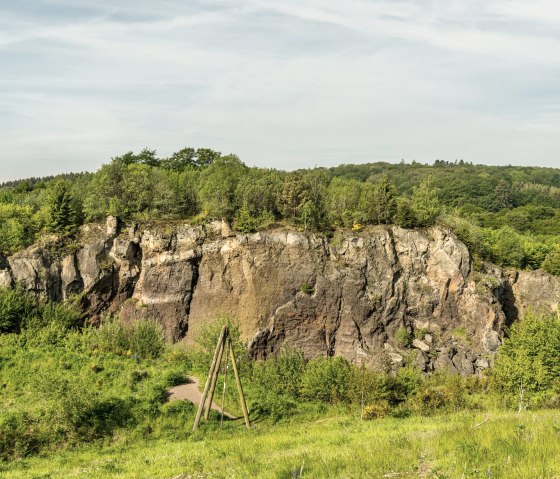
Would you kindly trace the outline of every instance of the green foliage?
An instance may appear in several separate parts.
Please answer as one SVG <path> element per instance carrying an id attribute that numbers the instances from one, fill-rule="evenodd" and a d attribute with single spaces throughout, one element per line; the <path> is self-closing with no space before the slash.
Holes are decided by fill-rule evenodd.
<path id="1" fill-rule="evenodd" d="M 44 439 L 40 430 L 38 422 L 35 418 L 31 417 L 29 413 L 25 412 L 8 412 L 0 415 L 0 461 L 4 461 L 12 459 L 20 459 L 34 453 L 41 448 Z"/>
<path id="2" fill-rule="evenodd" d="M 130 346 L 129 338 L 127 332 L 121 322 L 116 317 L 108 316 L 102 319 L 102 321 L 99 327 L 93 330 L 90 341 L 90 346 L 92 350 L 104 353 L 110 353 L 122 355 L 126 354 L 129 350 Z"/>
<path id="3" fill-rule="evenodd" d="M 147 359 L 154 359 L 159 357 L 165 350 L 165 340 L 163 328 L 160 323 L 153 320 L 144 320 L 142 321 L 135 321 L 129 334 L 130 349 L 135 356 Z"/>
<path id="4" fill-rule="evenodd" d="M 201 173 L 199 194 L 203 209 L 208 212 L 209 216 L 214 218 L 232 220 L 239 206 L 236 196 L 236 191 L 238 184 L 247 171 L 247 167 L 234 154 L 229 156 L 221 157 L 215 161 Z"/>
<path id="5" fill-rule="evenodd" d="M 276 421 L 294 413 L 297 405 L 297 399 L 301 397 L 302 379 L 305 371 L 306 363 L 302 353 L 284 348 L 280 353 L 263 362 L 256 363 L 253 369 L 252 381 L 254 388 L 254 400 L 251 406 L 252 411 L 260 416 L 265 415 Z"/>
<path id="6" fill-rule="evenodd" d="M 519 268 L 523 267 L 525 260 L 525 252 L 524 250 L 521 236 L 515 232 L 512 228 L 505 226 L 494 233 L 493 243 L 491 249 L 491 251 L 495 258 L 498 259 L 501 264 Z"/>
<path id="7" fill-rule="evenodd" d="M 45 204 L 48 216 L 47 229 L 51 232 L 61 234 L 69 234 L 75 231 L 77 224 L 77 213 L 75 203 L 69 183 L 65 180 L 59 180 L 50 183 L 47 189 Z"/>
<path id="8" fill-rule="evenodd" d="M 251 371 L 252 367 L 252 363 L 249 357 L 245 345 L 240 338 L 241 335 L 239 326 L 237 322 L 227 315 L 223 315 L 202 324 L 199 329 L 193 332 L 193 336 L 194 340 L 197 345 L 197 351 L 194 358 L 195 362 L 194 367 L 203 374 L 207 374 L 210 367 L 222 328 L 225 324 L 228 328 L 230 341 L 235 353 L 239 368 L 242 373 L 247 373 Z"/>
<path id="9" fill-rule="evenodd" d="M 4 333 L 19 332 L 22 326 L 33 319 L 39 312 L 37 301 L 31 294 L 20 290 L 4 289 L 0 289 L 0 333 Z"/>
<path id="10" fill-rule="evenodd" d="M 494 379 L 499 387 L 509 394 L 518 395 L 522 389 L 530 397 L 548 391 L 560 392 L 560 321 L 556 315 L 543 317 L 533 314 L 526 314 L 524 318 L 514 323 L 498 352 L 492 374 Z"/>
<path id="11" fill-rule="evenodd" d="M 303 282 L 300 287 L 300 291 L 308 295 L 313 295 L 315 292 L 315 288 L 307 282 Z"/>
<path id="12" fill-rule="evenodd" d="M 413 410 L 421 414 L 427 415 L 443 411 L 453 412 L 465 408 L 467 404 L 466 396 L 467 390 L 464 378 L 454 375 L 438 373 L 418 383 L 414 389 L 414 393 L 408 402 L 409 407 Z"/>
<path id="13" fill-rule="evenodd" d="M 305 373 L 302 379 L 302 397 L 313 400 L 319 400 L 331 403 L 338 402 L 343 402 L 348 399 L 349 391 L 349 384 L 348 379 L 351 375 L 351 364 L 345 359 L 340 356 L 332 358 L 318 357 L 311 360 L 306 367 Z"/>
<path id="14" fill-rule="evenodd" d="M 54 302 L 50 302 L 43 307 L 41 323 L 45 326 L 50 324 L 56 326 L 55 327 L 64 331 L 75 329 L 80 325 L 82 315 L 78 307 L 70 302 L 64 302 L 60 303 Z"/>
<path id="15" fill-rule="evenodd" d="M 542 263 L 542 268 L 549 273 L 555 275 L 560 276 L 560 247 L 557 247 L 547 254 Z"/>
<path id="16" fill-rule="evenodd" d="M 239 231 L 245 233 L 252 233 L 256 231 L 259 224 L 259 220 L 251 214 L 247 205 L 245 202 L 238 212 L 236 217 L 235 228 Z"/>
<path id="17" fill-rule="evenodd" d="M 71 233 L 84 221 L 101 220 L 107 215 L 115 215 L 124 220 L 136 221 L 190 219 L 194 224 L 222 218 L 233 223 L 238 232 L 251 233 L 277 223 L 289 224 L 303 230 L 329 232 L 332 227 L 355 228 L 361 230 L 368 225 L 394 223 L 405 228 L 424 227 L 439 224 L 449 227 L 466 243 L 478 262 L 485 260 L 516 268 L 543 269 L 554 274 L 559 271 L 556 251 L 560 244 L 560 170 L 528 167 L 495 167 L 437 160 L 434 165 L 376 163 L 301 170 L 289 173 L 269 169 L 249 168 L 234 155 L 224 156 L 210 149 L 184 148 L 167 158 L 158 158 L 155 150 L 145 149 L 138 153 L 129 152 L 114 158 L 94 174 L 62 175 L 55 177 L 24 180 L 0 185 L 0 253 L 10 254 L 33 243 L 45 229 L 61 235 Z"/>
<path id="18" fill-rule="evenodd" d="M 411 335 L 407 328 L 401 327 L 395 331 L 394 336 L 394 340 L 398 347 L 402 348 L 406 348 L 410 346 L 412 341 Z"/>
<path id="19" fill-rule="evenodd" d="M 433 186 L 433 182 L 431 178 L 427 178 L 422 181 L 418 187 L 414 188 L 411 203 L 411 207 L 414 214 L 416 225 L 421 226 L 430 226 L 434 224 L 441 212 L 441 208 L 438 196 L 438 190 Z"/>
<path id="20" fill-rule="evenodd" d="M 366 405 L 363 410 L 362 417 L 363 420 L 370 420 L 379 419 L 387 416 L 390 410 L 389 402 L 381 400 L 374 403 Z"/>
<path id="21" fill-rule="evenodd" d="M 0 202 L 0 253 L 11 253 L 26 246 L 32 242 L 34 238 L 34 230 L 38 230 L 41 226 L 40 222 L 36 221 L 33 214 L 33 208 L 28 205 L 20 205 L 12 203 L 4 203 Z"/>
<path id="22" fill-rule="evenodd" d="M 163 329 L 161 325 L 154 320 L 141 320 L 135 321 L 129 326 L 123 325 L 117 317 L 109 317 L 104 318 L 100 326 L 93 331 L 90 341 L 90 348 L 95 351 L 120 355 L 127 355 L 144 359 L 154 359 L 159 357 L 165 350 L 165 342 Z"/>
<path id="23" fill-rule="evenodd" d="M 406 198 L 398 198 L 397 203 L 395 218 L 395 223 L 400 226 L 404 228 L 411 228 L 416 225 L 416 221 L 415 216 L 410 200 Z"/>

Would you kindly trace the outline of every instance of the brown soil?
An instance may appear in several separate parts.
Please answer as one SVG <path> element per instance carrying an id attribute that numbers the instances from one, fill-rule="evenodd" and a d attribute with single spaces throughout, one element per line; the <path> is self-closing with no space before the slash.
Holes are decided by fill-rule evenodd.
<path id="1" fill-rule="evenodd" d="M 186 400 L 191 402 L 198 406 L 200 402 L 202 395 L 199 389 L 199 383 L 197 378 L 190 376 L 188 378 L 188 383 L 183 384 L 173 387 L 168 390 L 168 401 L 177 400 Z M 221 406 L 213 402 L 210 409 L 221 412 Z M 224 411 L 224 417 L 231 419 L 237 419 L 237 417 L 226 411 Z"/>

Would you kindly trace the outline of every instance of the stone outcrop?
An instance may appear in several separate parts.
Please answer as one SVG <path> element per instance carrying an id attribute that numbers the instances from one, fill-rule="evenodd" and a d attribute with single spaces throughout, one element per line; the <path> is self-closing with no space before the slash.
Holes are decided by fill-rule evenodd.
<path id="1" fill-rule="evenodd" d="M 80 293 L 86 315 L 94 321 L 103 314 L 118 314 L 126 321 L 154 318 L 161 322 L 170 339 L 189 343 L 202 325 L 223 314 L 237 320 L 255 358 L 265 358 L 287 345 L 301 350 L 309 357 L 317 355 L 342 355 L 352 361 L 382 367 L 397 367 L 411 356 L 423 370 L 447 369 L 464 374 L 473 374 L 490 366 L 493 354 L 501 343 L 504 328 L 529 309 L 550 313 L 557 311 L 560 294 L 560 279 L 542 272 L 508 272 L 489 264 L 483 271 L 473 271 L 471 258 L 466 246 L 447 230 L 437 227 L 424 231 L 381 226 L 357 233 L 338 231 L 332 238 L 286 230 L 275 230 L 247 235 L 236 235 L 223 223 L 192 227 L 188 225 L 138 231 L 135 227 L 125 228 L 113 217 L 106 224 L 83 227 L 81 245 L 76 251 L 56 257 L 44 246 L 37 245 L 7 258 L 0 258 L 0 286 L 19 286 L 55 301 Z"/>

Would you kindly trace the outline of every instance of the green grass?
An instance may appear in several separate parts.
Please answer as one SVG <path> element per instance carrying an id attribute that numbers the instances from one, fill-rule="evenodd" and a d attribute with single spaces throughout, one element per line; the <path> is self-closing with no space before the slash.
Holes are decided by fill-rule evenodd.
<path id="1" fill-rule="evenodd" d="M 380 478 L 384 477 L 415 478 L 476 478 L 480 477 L 528 479 L 560 477 L 559 411 L 543 411 L 523 414 L 518 418 L 514 413 L 503 412 L 477 414 L 461 413 L 432 417 L 390 418 L 366 423 L 348 415 L 336 416 L 299 423 L 295 421 L 274 425 L 257 425 L 256 430 L 246 431 L 241 425 L 229 424 L 223 431 L 209 424 L 194 434 L 185 433 L 184 439 L 127 442 L 117 440 L 111 445 L 86 446 L 79 450 L 35 457 L 0 465 L 0 476 L 5 479 L 56 478 L 171 478 L 183 473 L 198 478 L 291 478 L 294 466 L 299 470 L 304 465 L 304 478 Z M 491 418 L 478 428 L 472 427 L 483 421 L 487 414 Z"/>

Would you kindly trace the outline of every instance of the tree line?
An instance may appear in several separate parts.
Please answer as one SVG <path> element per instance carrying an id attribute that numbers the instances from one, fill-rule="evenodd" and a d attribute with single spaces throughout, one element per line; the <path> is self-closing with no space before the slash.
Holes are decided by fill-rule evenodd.
<path id="1" fill-rule="evenodd" d="M 337 228 L 351 228 L 358 232 L 367 225 L 396 224 L 407 228 L 426 227 L 437 224 L 449 227 L 467 244 L 477 259 L 488 260 L 507 266 L 533 269 L 542 267 L 554 274 L 560 274 L 560 169 L 529 167 L 498 167 L 437 160 L 432 166 L 418 163 L 376 163 L 296 170 L 292 172 L 247 166 L 234 154 L 225 155 L 207 148 L 184 148 L 166 158 L 159 158 L 155 150 L 145 149 L 138 153 L 129 152 L 113 158 L 95 173 L 72 174 L 7 183 L 0 186 L 0 254 L 10 254 L 32 243 L 44 232 L 71 237 L 80 225 L 114 215 L 126 221 L 179 220 L 201 223 L 215 219 L 226 219 L 238 232 L 249 233 L 278 224 L 285 224 L 307 231 L 330 233 Z"/>

